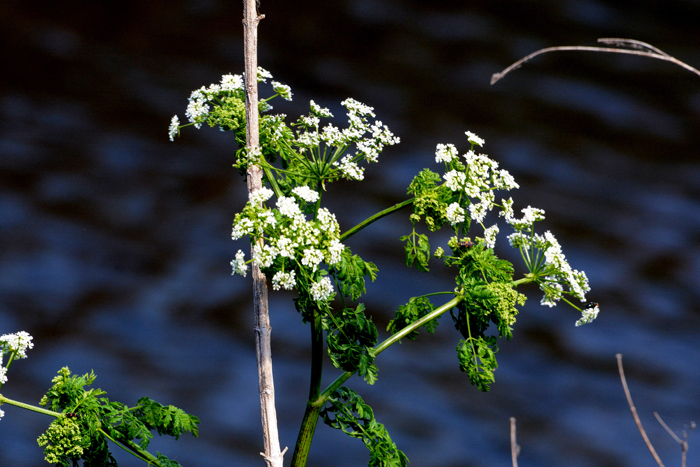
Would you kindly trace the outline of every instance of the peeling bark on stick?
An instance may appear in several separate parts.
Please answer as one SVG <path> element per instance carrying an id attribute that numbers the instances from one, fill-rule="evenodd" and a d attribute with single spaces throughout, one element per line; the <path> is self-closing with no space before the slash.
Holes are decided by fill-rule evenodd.
<path id="1" fill-rule="evenodd" d="M 255 336 L 259 381 L 259 388 L 265 453 L 261 453 L 269 467 L 282 467 L 284 451 L 280 451 L 275 404 L 275 399 L 270 340 L 271 328 L 269 320 L 266 278 L 255 263 L 251 264 L 254 292 Z M 247 149 L 253 153 L 259 151 L 259 131 L 257 79 L 257 25 L 264 16 L 257 13 L 256 0 L 244 0 L 244 14 L 245 80 Z M 258 166 L 251 166 L 247 172 L 248 193 L 262 188 L 262 169 Z M 262 238 L 257 242 L 262 244 Z"/>

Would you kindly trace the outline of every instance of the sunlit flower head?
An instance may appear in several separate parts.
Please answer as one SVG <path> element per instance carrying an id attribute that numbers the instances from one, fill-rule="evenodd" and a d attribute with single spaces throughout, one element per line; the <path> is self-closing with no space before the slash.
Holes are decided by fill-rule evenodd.
<path id="1" fill-rule="evenodd" d="M 315 203 L 319 198 L 319 193 L 313 190 L 307 186 L 301 186 L 293 188 L 292 193 L 293 193 L 303 200 L 308 203 Z"/>
<path id="2" fill-rule="evenodd" d="M 333 287 L 329 278 L 324 276 L 320 281 L 312 284 L 310 291 L 312 298 L 316 301 L 324 301 L 329 299 L 333 294 Z"/>
<path id="3" fill-rule="evenodd" d="M 447 207 L 446 213 L 446 217 L 452 226 L 465 221 L 465 212 L 463 208 L 459 206 L 458 202 L 454 202 Z"/>
<path id="4" fill-rule="evenodd" d="M 245 263 L 245 255 L 242 250 L 238 250 L 237 254 L 235 255 L 235 259 L 231 261 L 232 271 L 232 275 L 238 274 L 246 278 L 248 267 Z"/>
<path id="5" fill-rule="evenodd" d="M 469 131 L 464 132 L 467 136 L 470 143 L 475 144 L 476 144 L 481 147 L 485 144 L 485 140 L 479 137 L 475 134 Z"/>

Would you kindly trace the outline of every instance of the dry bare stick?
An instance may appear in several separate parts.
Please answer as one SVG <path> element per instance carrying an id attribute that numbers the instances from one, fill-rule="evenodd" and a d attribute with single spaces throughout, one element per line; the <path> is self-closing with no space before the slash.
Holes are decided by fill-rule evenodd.
<path id="1" fill-rule="evenodd" d="M 617 353 L 616 355 L 620 375 L 623 387 L 629 406 L 639 430 L 647 446 L 660 467 L 665 467 L 652 445 L 643 427 L 632 400 L 625 377 L 622 362 L 622 354 Z"/>
<path id="2" fill-rule="evenodd" d="M 673 57 L 650 45 L 643 42 L 630 39 L 610 38 L 599 38 L 598 42 L 627 48 L 594 47 L 586 46 L 564 46 L 550 47 L 539 50 L 519 60 L 511 65 L 501 72 L 493 74 L 491 80 L 492 85 L 502 78 L 508 73 L 518 68 L 534 57 L 544 53 L 558 51 L 581 51 L 604 52 L 627 54 L 648 57 L 671 62 L 684 68 L 700 76 L 700 71 L 693 67 Z"/>
<path id="3" fill-rule="evenodd" d="M 688 447 L 687 440 L 687 433 L 685 430 L 683 431 L 684 439 L 682 440 L 674 433 L 660 417 L 657 412 L 654 412 L 654 415 L 659 422 L 674 439 L 681 445 L 682 449 L 682 467 L 686 467 L 686 455 Z"/>
<path id="4" fill-rule="evenodd" d="M 280 452 L 280 447 L 277 423 L 270 343 L 271 328 L 269 319 L 268 300 L 266 278 L 254 261 L 251 265 L 254 293 L 255 335 L 261 407 L 261 414 L 265 452 L 261 454 L 269 467 L 282 467 L 284 451 Z M 252 153 L 259 153 L 259 126 L 257 76 L 257 25 L 264 15 L 257 15 L 256 0 L 244 0 L 244 44 L 245 66 L 246 126 L 247 150 Z M 247 185 L 249 193 L 262 188 L 262 170 L 259 166 L 251 164 L 247 172 Z M 260 238 L 257 242 L 261 247 L 263 242 Z"/>
<path id="5" fill-rule="evenodd" d="M 510 421 L 510 429 L 511 445 L 511 449 L 512 461 L 513 467 L 518 467 L 517 458 L 520 452 L 520 447 L 516 441 L 516 418 L 511 416 Z"/>

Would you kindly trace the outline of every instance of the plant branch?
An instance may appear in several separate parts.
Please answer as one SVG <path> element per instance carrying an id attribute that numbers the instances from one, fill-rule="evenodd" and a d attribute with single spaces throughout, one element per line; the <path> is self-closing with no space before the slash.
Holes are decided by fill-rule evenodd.
<path id="1" fill-rule="evenodd" d="M 541 49 L 519 60 L 508 67 L 501 72 L 493 74 L 491 80 L 491 85 L 493 85 L 511 71 L 521 67 L 524 63 L 537 56 L 548 52 L 563 51 L 581 51 L 604 52 L 616 53 L 634 55 L 658 59 L 670 62 L 680 66 L 699 76 L 700 76 L 700 71 L 693 67 L 673 57 L 650 45 L 643 42 L 630 39 L 610 38 L 599 38 L 598 42 L 627 48 L 594 47 L 586 46 L 560 46 Z"/>
<path id="2" fill-rule="evenodd" d="M 648 448 L 659 466 L 664 467 L 664 464 L 663 464 L 647 436 L 632 400 L 625 377 L 622 362 L 622 354 L 617 353 L 616 356 L 620 375 L 624 391 L 633 416 L 639 430 Z"/>
<path id="3" fill-rule="evenodd" d="M 511 447 L 511 451 L 512 461 L 513 467 L 518 467 L 517 458 L 520 452 L 520 447 L 516 441 L 516 418 L 511 416 L 510 421 L 510 431 Z"/>
<path id="4" fill-rule="evenodd" d="M 320 411 L 335 390 L 339 388 L 342 384 L 356 373 L 346 371 L 313 400 L 309 399 L 292 461 L 292 467 L 301 467 L 305 466 L 311 442 L 319 416 Z M 373 352 L 375 357 L 400 339 L 431 320 L 437 317 L 456 306 L 463 299 L 460 297 L 456 297 L 445 304 L 399 331 L 388 338 L 380 344 L 374 347 Z"/>
<path id="5" fill-rule="evenodd" d="M 662 419 L 657 412 L 654 412 L 654 415 L 659 422 L 670 435 L 681 445 L 682 449 L 682 462 L 681 467 L 686 467 L 686 456 L 688 448 L 687 439 L 687 433 L 684 429 L 683 435 L 684 433 L 684 439 L 682 440 L 674 433 Z"/>
<path id="6" fill-rule="evenodd" d="M 0 404 L 7 404 L 12 405 L 32 411 L 46 415 L 52 416 L 57 418 L 63 414 L 31 405 L 17 401 L 12 400 L 0 394 Z"/>
<path id="7" fill-rule="evenodd" d="M 268 467 L 283 467 L 283 454 L 280 449 L 275 403 L 274 385 L 272 367 L 270 338 L 271 330 L 269 319 L 268 300 L 266 278 L 254 261 L 251 266 L 254 292 L 255 335 L 262 423 L 263 429 L 264 451 L 263 456 Z M 259 122 L 257 76 L 257 25 L 264 15 L 257 15 L 256 0 L 244 0 L 244 41 L 246 116 L 246 144 L 248 152 L 259 153 Z M 248 194 L 262 187 L 262 170 L 259 165 L 251 164 L 247 171 Z M 259 239 L 258 244 L 262 247 L 263 240 Z"/>
<path id="8" fill-rule="evenodd" d="M 412 204 L 415 198 L 411 198 L 404 201 L 373 215 L 350 229 L 340 236 L 340 240 L 341 242 L 348 238 L 359 231 L 376 221 L 399 210 L 408 205 Z"/>

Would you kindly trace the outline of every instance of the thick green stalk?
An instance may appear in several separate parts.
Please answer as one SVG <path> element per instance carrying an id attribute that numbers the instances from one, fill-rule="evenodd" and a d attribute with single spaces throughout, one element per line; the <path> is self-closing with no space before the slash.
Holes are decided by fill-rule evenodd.
<path id="1" fill-rule="evenodd" d="M 408 205 L 412 204 L 415 198 L 411 198 L 407 200 L 400 203 L 398 203 L 393 206 L 382 211 L 366 219 L 352 228 L 345 232 L 340 238 L 341 242 L 348 238 L 359 231 L 376 221 Z"/>
<path id="2" fill-rule="evenodd" d="M 333 392 L 337 389 L 346 381 L 356 373 L 352 372 L 345 372 L 320 394 L 316 393 L 316 397 L 309 399 L 299 435 L 292 462 L 292 467 L 304 467 L 308 457 L 308 453 L 318 420 L 320 411 Z M 462 301 L 462 297 L 456 297 L 434 310 L 420 319 L 412 323 L 391 336 L 374 348 L 373 353 L 375 357 L 402 338 L 431 320 L 450 310 Z"/>
<path id="3" fill-rule="evenodd" d="M 324 347 L 323 342 L 323 331 L 321 323 L 321 310 L 314 310 L 314 318 L 311 324 L 312 340 L 311 374 L 309 394 L 306 411 L 305 412 L 292 459 L 292 467 L 301 467 L 305 466 L 308 456 L 309 449 L 313 438 L 319 415 L 323 403 L 317 404 L 320 395 Z"/>
<path id="4" fill-rule="evenodd" d="M 0 404 L 8 404 L 23 408 L 32 411 L 55 417 L 61 416 L 61 413 L 55 412 L 31 405 L 9 399 L 5 397 L 0 394 Z"/>

